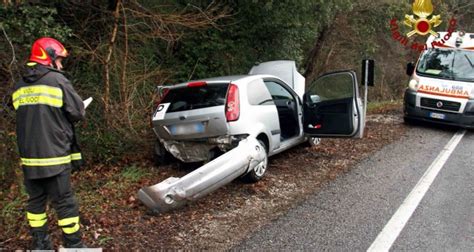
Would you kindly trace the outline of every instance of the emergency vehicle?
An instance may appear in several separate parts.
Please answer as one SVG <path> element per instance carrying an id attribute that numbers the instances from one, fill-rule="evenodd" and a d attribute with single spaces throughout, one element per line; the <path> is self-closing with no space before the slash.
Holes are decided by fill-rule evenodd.
<path id="1" fill-rule="evenodd" d="M 407 73 L 410 77 L 409 84 L 404 96 L 404 116 L 405 122 L 411 122 L 414 120 L 418 120 L 463 127 L 464 128 L 474 128 L 474 33 L 454 32 L 450 33 L 446 32 L 440 32 L 438 36 L 431 35 L 426 42 L 426 49 L 421 54 L 416 64 L 412 63 L 407 63 Z"/>

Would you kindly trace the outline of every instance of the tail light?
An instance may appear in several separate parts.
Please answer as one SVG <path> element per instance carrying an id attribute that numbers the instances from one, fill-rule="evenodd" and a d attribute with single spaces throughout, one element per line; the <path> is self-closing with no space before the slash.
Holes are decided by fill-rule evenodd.
<path id="1" fill-rule="evenodd" d="M 189 82 L 187 85 L 187 87 L 202 87 L 207 85 L 207 83 L 203 81 L 200 81 L 196 82 Z"/>
<path id="2" fill-rule="evenodd" d="M 227 122 L 236 121 L 239 119 L 240 113 L 240 106 L 239 93 L 238 86 L 234 84 L 230 84 L 229 87 L 227 94 L 227 99 L 225 109 L 225 111 Z"/>

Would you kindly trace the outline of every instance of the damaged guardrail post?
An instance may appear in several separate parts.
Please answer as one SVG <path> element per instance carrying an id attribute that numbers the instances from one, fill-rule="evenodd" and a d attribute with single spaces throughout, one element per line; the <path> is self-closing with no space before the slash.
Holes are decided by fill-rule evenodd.
<path id="1" fill-rule="evenodd" d="M 139 190 L 137 198 L 148 207 L 159 212 L 164 212 L 178 208 L 190 201 L 196 200 L 227 184 L 250 171 L 265 160 L 267 154 L 263 146 L 254 138 L 250 137 L 239 142 L 238 146 L 199 168 L 181 178 L 171 177 L 159 183 L 149 187 L 145 187 Z"/>

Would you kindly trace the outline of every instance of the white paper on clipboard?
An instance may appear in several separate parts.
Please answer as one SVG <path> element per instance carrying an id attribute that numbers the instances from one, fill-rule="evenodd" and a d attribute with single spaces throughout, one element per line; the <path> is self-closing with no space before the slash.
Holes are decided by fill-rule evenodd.
<path id="1" fill-rule="evenodd" d="M 85 110 L 90 104 L 93 100 L 93 99 L 94 98 L 91 97 L 87 98 L 87 99 L 83 101 L 84 105 Z"/>
<path id="2" fill-rule="evenodd" d="M 170 105 L 170 103 L 164 103 L 159 105 L 153 116 L 153 121 L 158 120 L 164 119 L 164 117 L 168 108 Z"/>

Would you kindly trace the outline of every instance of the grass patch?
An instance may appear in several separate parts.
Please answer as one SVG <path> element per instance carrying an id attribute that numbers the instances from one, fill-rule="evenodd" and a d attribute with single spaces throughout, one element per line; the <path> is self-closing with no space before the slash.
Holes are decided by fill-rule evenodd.
<path id="1" fill-rule="evenodd" d="M 134 165 L 124 168 L 121 173 L 121 177 L 125 179 L 126 181 L 134 183 L 134 182 L 138 182 L 139 180 L 145 176 L 149 175 L 149 172 L 145 171 L 144 169 L 140 168 L 135 165 Z"/>
<path id="2" fill-rule="evenodd" d="M 388 108 L 400 106 L 403 104 L 403 100 L 399 99 L 401 100 L 391 100 L 383 101 L 369 102 L 367 107 L 367 111 L 370 113 L 371 112 L 382 110 L 386 108 Z"/>
<path id="3" fill-rule="evenodd" d="M 108 242 L 113 240 L 113 238 L 108 236 L 100 236 L 98 239 L 98 241 L 99 245 L 103 246 L 107 244 Z"/>
<path id="4" fill-rule="evenodd" d="M 11 200 L 13 201 L 8 202 L 4 205 L 2 210 L 1 213 L 1 217 L 5 220 L 6 220 L 14 216 L 18 216 L 19 212 L 21 212 L 17 210 L 23 207 L 23 202 L 22 197 L 18 197 L 18 198 Z"/>
<path id="5" fill-rule="evenodd" d="M 108 208 L 116 208 L 120 206 L 119 202 L 127 199 L 131 194 L 131 188 L 144 177 L 150 175 L 150 172 L 145 168 L 141 168 L 138 164 L 134 164 L 121 169 L 117 169 L 117 172 L 112 172 L 106 173 L 101 176 L 91 180 L 87 178 L 82 178 L 77 182 L 79 190 L 76 195 L 81 206 L 87 206 L 90 213 L 103 213 Z M 134 195 L 136 192 L 132 191 Z M 104 209 L 104 203 L 106 206 Z"/>
<path id="6" fill-rule="evenodd" d="M 79 206 L 87 208 L 87 212 L 94 213 L 100 213 L 104 212 L 103 205 L 105 201 L 106 203 L 108 199 L 107 197 L 102 195 L 96 191 L 81 191 L 83 192 L 76 193 L 76 198 Z"/>
<path id="7" fill-rule="evenodd" d="M 2 208 L 0 214 L 0 219 L 2 219 L 1 223 L 4 234 L 0 235 L 0 240 L 5 237 L 10 237 L 16 235 L 18 231 L 17 227 L 19 223 L 23 223 L 23 221 L 26 221 L 26 212 L 24 211 L 25 205 L 26 196 L 21 195 L 7 202 L 7 200 L 0 202 Z"/>

